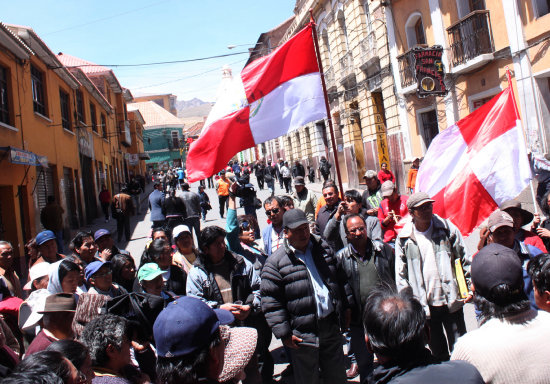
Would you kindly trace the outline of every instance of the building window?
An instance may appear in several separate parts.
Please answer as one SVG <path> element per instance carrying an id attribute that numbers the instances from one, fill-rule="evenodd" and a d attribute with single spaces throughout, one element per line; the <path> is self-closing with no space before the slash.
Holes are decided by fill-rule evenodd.
<path id="1" fill-rule="evenodd" d="M 43 72 L 34 66 L 31 65 L 31 81 L 32 87 L 33 105 L 33 111 L 46 116 L 45 91 L 45 87 L 44 76 Z"/>
<path id="2" fill-rule="evenodd" d="M 10 113 L 9 106 L 8 81 L 8 76 L 9 72 L 6 68 L 0 67 L 0 122 L 10 125 L 11 123 Z"/>
<path id="3" fill-rule="evenodd" d="M 70 113 L 70 103 L 69 94 L 61 89 L 60 88 L 59 92 L 61 112 L 62 127 L 67 130 L 71 130 Z"/>
<path id="4" fill-rule="evenodd" d="M 494 95 L 492 96 L 486 97 L 472 101 L 472 109 L 470 112 L 470 113 L 474 111 L 480 107 L 485 104 L 489 101 L 494 97 Z"/>
<path id="5" fill-rule="evenodd" d="M 178 131 L 173 131 L 171 132 L 172 138 L 172 147 L 175 149 L 179 148 L 179 136 Z"/>
<path id="6" fill-rule="evenodd" d="M 427 43 L 421 14 L 417 12 L 410 16 L 405 25 L 406 34 L 407 38 L 408 48 L 411 49 L 418 45 L 423 45 Z"/>
<path id="7" fill-rule="evenodd" d="M 97 133 L 98 132 L 96 114 L 96 109 L 94 104 L 90 103 L 90 108 L 91 126 L 93 131 Z"/>
<path id="8" fill-rule="evenodd" d="M 76 92 L 77 116 L 77 120 L 82 123 L 85 124 L 84 111 L 84 103 L 82 91 L 78 90 Z"/>
<path id="9" fill-rule="evenodd" d="M 533 0 L 535 11 L 536 18 L 537 17 L 541 17 L 549 13 L 550 13 L 550 0 Z"/>
<path id="10" fill-rule="evenodd" d="M 420 113 L 420 118 L 419 118 L 422 130 L 421 133 L 425 148 L 427 150 L 432 141 L 439 132 L 439 130 L 436 109 Z"/>
<path id="11" fill-rule="evenodd" d="M 105 114 L 102 113 L 100 117 L 101 121 L 101 125 L 102 133 L 103 138 L 107 139 L 107 131 L 106 118 Z"/>

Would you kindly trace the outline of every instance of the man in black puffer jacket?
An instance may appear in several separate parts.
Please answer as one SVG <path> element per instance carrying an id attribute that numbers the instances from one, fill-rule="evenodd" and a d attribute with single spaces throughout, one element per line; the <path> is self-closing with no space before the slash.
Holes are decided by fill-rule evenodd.
<path id="1" fill-rule="evenodd" d="M 328 244 L 310 233 L 308 221 L 304 212 L 297 209 L 286 211 L 283 217 L 283 223 L 285 238 L 283 245 L 268 258 L 261 274 L 261 305 L 267 321 L 276 337 L 282 339 L 285 346 L 292 349 L 292 360 L 294 371 L 295 383 L 319 383 L 322 376 L 324 382 L 333 384 L 346 383 L 342 339 L 339 323 L 340 314 L 352 304 L 353 297 L 350 286 L 343 277 L 337 278 L 337 264 L 334 254 Z"/>

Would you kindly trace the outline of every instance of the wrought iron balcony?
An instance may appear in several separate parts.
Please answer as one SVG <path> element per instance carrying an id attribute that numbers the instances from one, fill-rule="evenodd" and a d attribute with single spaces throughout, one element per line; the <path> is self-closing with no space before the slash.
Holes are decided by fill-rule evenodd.
<path id="1" fill-rule="evenodd" d="M 340 80 L 344 80 L 345 79 L 349 76 L 353 74 L 355 74 L 354 69 L 353 60 L 351 52 L 347 51 L 344 55 L 339 61 L 340 72 L 339 75 Z"/>
<path id="2" fill-rule="evenodd" d="M 459 21 L 447 29 L 448 33 L 451 51 L 451 63 L 453 67 L 463 64 L 483 54 L 494 53 L 494 47 L 489 10 L 479 10 L 470 13 Z"/>
<path id="3" fill-rule="evenodd" d="M 373 31 L 368 34 L 366 38 L 362 40 L 360 44 L 361 52 L 361 62 L 363 66 L 367 66 L 372 60 L 376 58 L 378 54 L 377 52 L 376 39 L 374 31 Z"/>
<path id="4" fill-rule="evenodd" d="M 415 61 L 413 48 L 401 55 L 396 59 L 398 60 L 400 76 L 401 80 L 401 87 L 404 88 L 414 84 L 416 82 L 415 67 Z"/>

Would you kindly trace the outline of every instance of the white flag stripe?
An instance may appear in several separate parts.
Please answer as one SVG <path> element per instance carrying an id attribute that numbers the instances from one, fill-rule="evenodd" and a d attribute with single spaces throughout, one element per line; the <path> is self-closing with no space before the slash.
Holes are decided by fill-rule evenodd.
<path id="1" fill-rule="evenodd" d="M 312 73 L 291 79 L 276 88 L 266 96 L 250 105 L 250 118 L 249 123 L 255 143 L 259 144 L 286 134 L 312 121 L 326 118 L 326 110 L 320 77 L 320 73 Z"/>
<path id="2" fill-rule="evenodd" d="M 421 164 L 419 172 L 424 177 L 417 179 L 416 191 L 427 192 L 430 196 L 434 196 L 449 184 L 465 166 L 468 160 L 467 155 L 467 145 L 462 136 L 458 126 L 453 125 L 438 134 L 433 140 L 428 151 Z"/>
<path id="3" fill-rule="evenodd" d="M 513 199 L 521 193 L 531 178 L 531 172 L 527 157 L 526 148 L 523 135 L 518 121 L 516 127 L 499 136 L 490 142 L 471 158 L 470 165 L 473 171 L 482 184 L 498 205 L 507 200 Z"/>

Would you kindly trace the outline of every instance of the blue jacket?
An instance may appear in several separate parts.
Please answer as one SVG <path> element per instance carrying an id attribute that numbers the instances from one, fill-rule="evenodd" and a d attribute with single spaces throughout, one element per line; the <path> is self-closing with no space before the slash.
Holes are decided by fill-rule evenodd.
<path id="1" fill-rule="evenodd" d="M 270 224 L 262 231 L 262 237 L 264 245 L 264 251 L 267 256 L 271 255 L 272 253 L 272 236 L 273 226 L 274 225 Z M 282 246 L 282 241 L 281 244 Z"/>
<path id="2" fill-rule="evenodd" d="M 154 190 L 149 196 L 149 208 L 151 212 L 150 217 L 150 221 L 161 221 L 165 220 L 165 215 L 163 210 L 163 206 L 165 198 L 165 194 L 158 190 Z"/>

